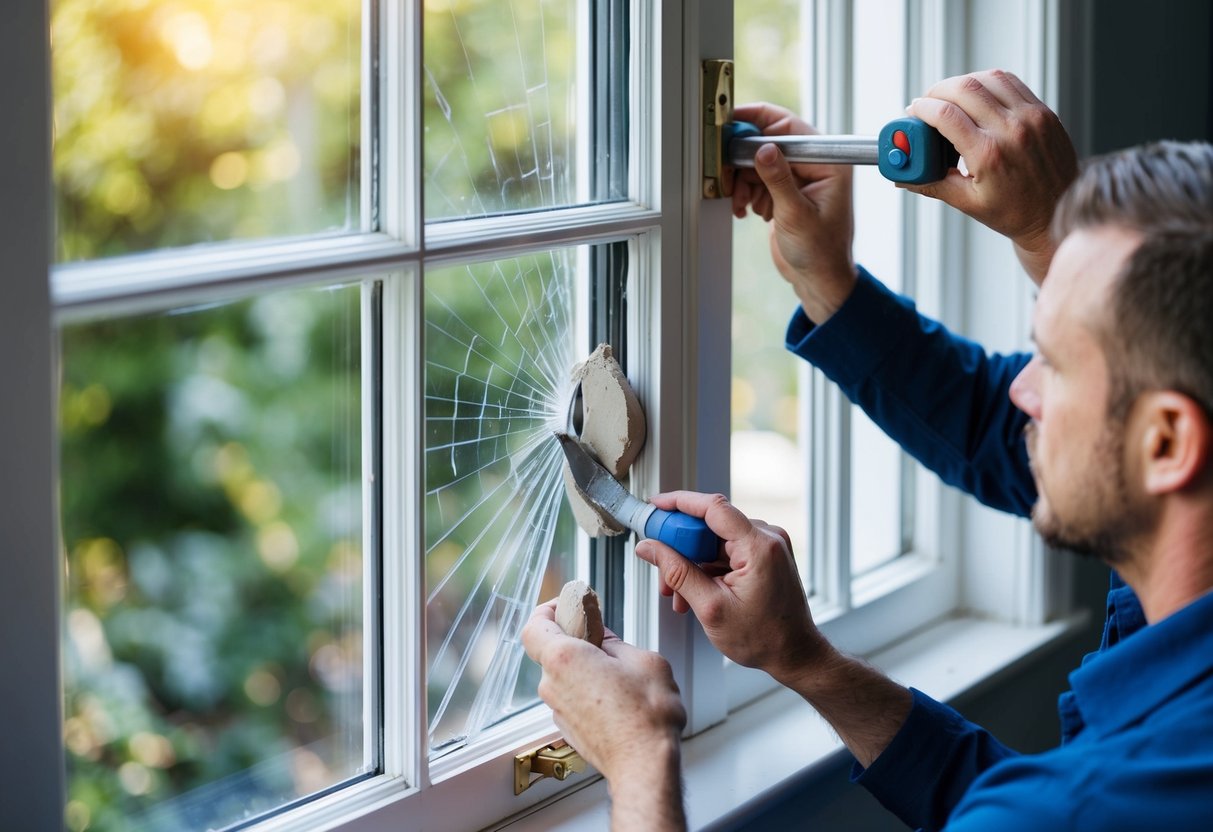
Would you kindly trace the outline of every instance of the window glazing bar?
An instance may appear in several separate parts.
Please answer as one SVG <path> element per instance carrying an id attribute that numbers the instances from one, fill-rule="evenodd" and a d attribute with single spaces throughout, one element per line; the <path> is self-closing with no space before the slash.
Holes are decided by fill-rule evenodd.
<path id="1" fill-rule="evenodd" d="M 248 287 L 285 281 L 313 282 L 326 276 L 364 275 L 417 257 L 405 245 L 382 234 L 361 234 L 279 241 L 249 245 L 223 245 L 126 256 L 86 263 L 55 266 L 51 276 L 52 298 L 60 317 L 86 317 L 116 310 L 127 312 L 146 306 L 158 307 L 182 298 L 206 297 L 206 289 L 216 289 L 228 296 L 234 287 Z"/>

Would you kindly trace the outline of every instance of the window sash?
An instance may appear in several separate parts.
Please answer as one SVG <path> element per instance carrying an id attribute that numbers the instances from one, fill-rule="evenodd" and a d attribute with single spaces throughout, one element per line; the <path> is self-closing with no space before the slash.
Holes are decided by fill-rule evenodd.
<path id="1" fill-rule="evenodd" d="M 614 160 L 624 142 L 636 161 L 628 180 L 629 199 L 528 214 L 422 223 L 420 172 L 420 134 L 412 132 L 420 113 L 420 3 L 367 3 L 379 25 L 370 27 L 365 55 L 376 55 L 385 72 L 379 77 L 364 76 L 365 101 L 393 103 L 367 107 L 364 116 L 366 171 L 379 159 L 367 197 L 376 192 L 378 211 L 364 233 L 264 240 L 138 254 L 55 267 L 51 276 L 58 323 L 253 292 L 263 288 L 320 282 L 344 276 L 374 274 L 383 291 L 366 299 L 363 322 L 376 325 L 367 348 L 378 357 L 375 383 L 366 385 L 381 401 L 363 411 L 382 415 L 367 431 L 382 433 L 377 482 L 382 482 L 382 644 L 365 654 L 382 672 L 383 727 L 369 726 L 367 739 L 382 746 L 383 773 L 321 797 L 303 801 L 257 823 L 258 828 L 291 829 L 349 817 L 387 799 L 398 809 L 369 815 L 376 823 L 408 804 L 409 826 L 422 820 L 412 800 L 394 801 L 425 791 L 446 805 L 433 816 L 451 822 L 450 801 L 438 795 L 480 779 L 494 793 L 514 751 L 552 730 L 547 709 L 538 707 L 486 734 L 475 750 L 479 757 L 469 769 L 467 753 L 429 762 L 425 737 L 425 646 L 412 635 L 423 631 L 425 593 L 422 528 L 422 388 L 424 353 L 423 270 L 453 262 L 586 243 L 631 240 L 627 288 L 617 283 L 603 301 L 610 304 L 649 278 L 663 226 L 674 239 L 679 233 L 651 204 L 663 189 L 645 182 L 639 170 L 653 171 L 654 96 L 636 81 L 641 65 L 650 70 L 661 62 L 642 50 L 654 47 L 658 3 L 637 3 L 626 39 L 618 26 L 619 0 L 601 6 L 612 14 L 614 47 L 633 42 L 631 67 L 619 80 L 631 89 L 636 114 L 626 133 L 609 132 Z M 520 800 L 509 794 L 469 808 L 466 825 L 483 825 L 579 782 L 539 784 Z M 620 558 L 618 550 L 611 555 L 612 569 L 631 574 L 633 557 Z M 615 613 L 641 618 L 640 607 L 630 599 Z M 613 320 L 610 327 L 622 335 L 622 321 Z M 625 630 L 644 631 L 641 625 L 624 625 Z M 628 315 L 633 332 L 639 317 Z"/>

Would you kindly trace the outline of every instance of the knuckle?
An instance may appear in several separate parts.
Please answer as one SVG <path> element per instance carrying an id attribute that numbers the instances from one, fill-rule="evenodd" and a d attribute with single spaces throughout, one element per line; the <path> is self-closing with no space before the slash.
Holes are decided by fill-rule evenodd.
<path id="1" fill-rule="evenodd" d="M 716 626 L 722 623 L 725 611 L 723 603 L 719 598 L 711 598 L 700 605 L 700 607 L 697 611 L 697 615 L 701 623 L 705 626 L 709 627 Z"/>
<path id="2" fill-rule="evenodd" d="M 648 675 L 672 679 L 672 672 L 668 661 L 658 653 L 649 651 L 643 654 L 640 660 Z"/>
<path id="3" fill-rule="evenodd" d="M 961 76 L 960 85 L 962 90 L 970 92 L 975 92 L 984 90 L 984 84 L 975 72 Z"/>
<path id="4" fill-rule="evenodd" d="M 544 703 L 555 710 L 557 704 L 557 696 L 558 690 L 548 676 L 544 675 L 541 679 L 537 687 L 537 694 Z"/>
<path id="5" fill-rule="evenodd" d="M 1025 109 L 1021 117 L 1023 122 L 1032 133 L 1039 134 L 1047 131 L 1051 126 L 1053 119 L 1053 114 L 1046 107 L 1034 105 Z"/>
<path id="6" fill-rule="evenodd" d="M 1010 145 L 1016 148 L 1021 148 L 1025 147 L 1031 143 L 1033 132 L 1030 125 L 1023 120 L 1019 120 L 1009 127 L 1007 135 Z"/>
<path id="7" fill-rule="evenodd" d="M 961 120 L 963 112 L 959 106 L 950 101 L 943 101 L 939 106 L 938 116 L 942 121 L 955 123 Z"/>
<path id="8" fill-rule="evenodd" d="M 562 640 L 553 644 L 546 650 L 542 664 L 546 671 L 556 675 L 566 670 L 574 663 L 578 645 L 574 640 Z"/>
<path id="9" fill-rule="evenodd" d="M 681 590 L 688 578 L 691 565 L 688 561 L 680 557 L 671 557 L 666 559 L 664 568 L 662 570 L 662 577 L 665 582 L 672 590 L 677 591 Z"/>
<path id="10" fill-rule="evenodd" d="M 686 713 L 685 708 L 679 698 L 675 696 L 669 697 L 663 708 L 665 721 L 676 726 L 680 731 L 686 724 Z"/>

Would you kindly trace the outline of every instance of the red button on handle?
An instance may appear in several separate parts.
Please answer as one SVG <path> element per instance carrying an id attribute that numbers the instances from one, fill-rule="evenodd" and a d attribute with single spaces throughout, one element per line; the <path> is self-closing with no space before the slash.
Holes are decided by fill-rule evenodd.
<path id="1" fill-rule="evenodd" d="M 910 143 L 905 131 L 898 130 L 893 133 L 892 140 L 894 146 L 903 151 L 908 156 L 911 154 Z"/>

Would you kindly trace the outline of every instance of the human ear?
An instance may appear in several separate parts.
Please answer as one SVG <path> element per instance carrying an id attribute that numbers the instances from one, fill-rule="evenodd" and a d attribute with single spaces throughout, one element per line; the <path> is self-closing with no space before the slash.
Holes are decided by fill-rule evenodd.
<path id="1" fill-rule="evenodd" d="M 1159 495 L 1182 490 L 1200 478 L 1208 462 L 1213 435 L 1213 428 L 1202 408 L 1188 396 L 1172 391 L 1147 393 L 1140 404 L 1144 426 L 1140 446 L 1143 452 L 1143 484 L 1148 494 Z"/>

